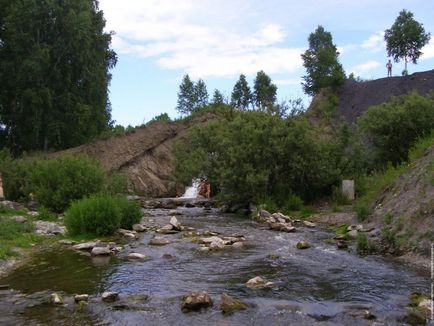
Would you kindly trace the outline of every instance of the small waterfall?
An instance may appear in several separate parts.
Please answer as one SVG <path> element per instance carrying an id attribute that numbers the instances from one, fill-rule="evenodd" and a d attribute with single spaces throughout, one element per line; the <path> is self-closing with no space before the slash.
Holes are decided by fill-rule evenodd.
<path id="1" fill-rule="evenodd" d="M 195 179 L 192 181 L 192 185 L 186 188 L 185 193 L 180 197 L 183 198 L 197 198 L 199 195 L 200 179 Z"/>

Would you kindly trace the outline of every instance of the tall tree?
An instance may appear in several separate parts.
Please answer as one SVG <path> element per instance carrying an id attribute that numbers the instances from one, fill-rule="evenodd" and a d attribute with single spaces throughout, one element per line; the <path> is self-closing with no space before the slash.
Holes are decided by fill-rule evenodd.
<path id="1" fill-rule="evenodd" d="M 1 138 L 3 145 L 11 147 L 16 153 L 24 150 L 59 149 L 78 145 L 89 140 L 108 128 L 111 122 L 111 112 L 108 97 L 108 87 L 111 77 L 109 70 L 116 65 L 116 54 L 110 49 L 111 33 L 104 32 L 105 20 L 96 0 L 66 0 L 62 1 L 50 0 L 39 1 L 27 0 L 0 0 L 0 108 Z"/>
<path id="2" fill-rule="evenodd" d="M 386 43 L 387 54 L 392 57 L 396 63 L 403 59 L 405 60 L 405 69 L 402 74 L 407 74 L 407 63 L 409 60 L 415 64 L 422 53 L 420 50 L 430 41 L 430 33 L 426 33 L 422 25 L 413 18 L 415 16 L 410 12 L 402 9 L 391 28 L 386 30 L 384 36 Z"/>
<path id="3" fill-rule="evenodd" d="M 239 79 L 234 86 L 233 91 L 231 95 L 231 105 L 240 109 L 247 110 L 252 101 L 252 94 L 250 88 L 247 83 L 245 75 L 241 74 L 239 78 Z"/>
<path id="4" fill-rule="evenodd" d="M 182 114 L 188 114 L 192 112 L 195 107 L 196 103 L 195 85 L 191 80 L 188 74 L 185 74 L 179 88 L 178 96 L 178 100 L 176 110 Z"/>
<path id="5" fill-rule="evenodd" d="M 213 97 L 210 104 L 217 105 L 225 104 L 225 99 L 222 93 L 217 89 L 215 89 L 213 95 Z"/>
<path id="6" fill-rule="evenodd" d="M 309 47 L 302 56 L 303 64 L 306 69 L 307 74 L 303 76 L 304 82 L 302 85 L 305 93 L 312 96 L 317 94 L 321 88 L 329 87 L 335 88 L 343 83 L 345 76 L 343 68 L 338 59 L 339 54 L 336 47 L 333 42 L 331 33 L 324 30 L 323 26 L 318 26 L 314 33 L 310 34 L 308 39 L 309 43 Z"/>
<path id="7" fill-rule="evenodd" d="M 206 106 L 208 103 L 208 94 L 205 82 L 201 79 L 200 78 L 194 87 L 195 102 L 194 109 L 197 109 Z"/>
<path id="8" fill-rule="evenodd" d="M 271 78 L 262 70 L 258 72 L 254 81 L 254 85 L 253 100 L 258 108 L 263 109 L 269 108 L 275 103 L 276 99 L 277 86 L 271 82 Z"/>

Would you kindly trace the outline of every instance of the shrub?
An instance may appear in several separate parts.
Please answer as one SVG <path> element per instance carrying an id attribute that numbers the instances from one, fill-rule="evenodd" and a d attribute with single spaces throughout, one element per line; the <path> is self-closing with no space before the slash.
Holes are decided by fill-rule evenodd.
<path id="1" fill-rule="evenodd" d="M 354 207 L 354 211 L 356 212 L 357 218 L 358 221 L 361 222 L 365 221 L 371 214 L 372 213 L 371 210 L 368 205 L 364 202 L 357 202 Z"/>
<path id="2" fill-rule="evenodd" d="M 294 194 L 290 194 L 289 198 L 288 199 L 286 209 L 290 211 L 298 211 L 302 208 L 304 204 L 302 199 L 298 196 Z"/>
<path id="3" fill-rule="evenodd" d="M 128 191 L 128 180 L 127 175 L 123 172 L 114 172 L 108 177 L 107 181 L 107 185 L 106 188 L 109 193 L 114 194 L 126 194 Z"/>
<path id="4" fill-rule="evenodd" d="M 375 246 L 370 243 L 366 234 L 364 233 L 358 233 L 356 241 L 356 249 L 358 254 L 361 255 L 366 255 L 374 253 L 376 250 Z"/>
<path id="5" fill-rule="evenodd" d="M 84 155 L 65 155 L 54 159 L 37 161 L 30 174 L 29 188 L 36 196 L 38 202 L 47 208 L 56 212 L 60 212 L 66 209 L 70 204 L 74 200 L 80 199 L 91 194 L 99 192 L 104 189 L 106 180 L 105 175 L 100 165 L 96 160 Z"/>
<path id="6" fill-rule="evenodd" d="M 331 197 L 332 201 L 334 204 L 343 205 L 347 205 L 351 202 L 350 201 L 347 196 L 345 196 L 342 192 L 340 188 L 335 186 L 336 187 L 332 187 L 332 193 Z"/>
<path id="7" fill-rule="evenodd" d="M 126 229 L 131 229 L 133 225 L 139 222 L 141 218 L 141 214 L 140 209 L 138 202 L 129 201 L 129 200 L 124 197 L 117 197 L 116 199 L 116 203 L 121 210 L 121 214 L 120 227 Z"/>
<path id="8" fill-rule="evenodd" d="M 111 235 L 120 227 L 129 228 L 140 219 L 140 210 L 136 203 L 129 202 L 126 198 L 120 197 L 114 197 L 108 194 L 97 194 L 84 199 L 74 202 L 65 214 L 65 224 L 68 230 L 71 235 L 89 234 L 93 234 L 98 236 Z"/>

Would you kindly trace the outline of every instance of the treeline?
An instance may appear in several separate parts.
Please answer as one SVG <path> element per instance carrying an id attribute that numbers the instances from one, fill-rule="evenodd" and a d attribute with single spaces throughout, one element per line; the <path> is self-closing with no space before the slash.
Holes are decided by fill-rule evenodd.
<path id="1" fill-rule="evenodd" d="M 111 126 L 111 111 L 108 96 L 108 87 L 111 77 L 109 70 L 115 66 L 117 59 L 115 52 L 110 49 L 111 33 L 104 32 L 105 20 L 96 0 L 35 1 L 31 0 L 0 0 L 0 146 L 10 148 L 16 155 L 24 151 L 57 150 L 80 145 L 99 135 Z"/>
<path id="2" fill-rule="evenodd" d="M 247 204 L 274 201 L 279 207 L 285 207 L 298 198 L 308 202 L 327 196 L 331 196 L 342 179 L 356 179 L 358 196 L 363 193 L 363 177 L 373 172 L 386 168 L 388 164 L 399 165 L 407 160 L 409 150 L 415 141 L 430 134 L 434 128 L 434 96 L 424 97 L 414 93 L 403 96 L 392 98 L 387 104 L 371 107 L 352 128 L 346 124 L 324 128 L 320 123 L 317 128 L 309 122 L 308 115 L 302 111 L 294 115 L 277 115 L 269 111 L 253 110 L 249 111 L 237 110 L 230 106 L 221 106 L 215 109 L 220 112 L 219 118 L 211 120 L 206 124 L 196 126 L 190 130 L 188 137 L 175 146 L 175 175 L 180 182 L 187 184 L 194 178 L 204 178 L 210 181 L 219 197 L 232 202 Z M 325 104 L 333 111 L 336 104 L 332 95 L 324 98 Z"/>

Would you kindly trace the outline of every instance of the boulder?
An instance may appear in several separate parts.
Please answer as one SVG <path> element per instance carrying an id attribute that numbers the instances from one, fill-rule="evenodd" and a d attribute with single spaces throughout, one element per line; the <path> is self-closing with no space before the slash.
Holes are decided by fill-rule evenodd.
<path id="1" fill-rule="evenodd" d="M 141 260 L 143 260 L 147 257 L 143 254 L 137 253 L 132 253 L 128 254 L 128 259 Z"/>
<path id="2" fill-rule="evenodd" d="M 338 240 L 336 244 L 337 244 L 338 249 L 347 249 L 348 247 L 348 245 L 346 241 L 344 240 Z"/>
<path id="3" fill-rule="evenodd" d="M 11 218 L 16 222 L 21 223 L 25 223 L 27 222 L 27 218 L 23 216 L 15 216 Z"/>
<path id="4" fill-rule="evenodd" d="M 62 305 L 64 302 L 63 298 L 57 293 L 52 293 L 51 296 L 51 303 L 58 305 Z"/>
<path id="5" fill-rule="evenodd" d="M 298 250 L 299 249 L 306 249 L 310 248 L 309 242 L 308 244 L 306 241 L 299 241 L 296 246 Z"/>
<path id="6" fill-rule="evenodd" d="M 111 254 L 111 251 L 109 247 L 107 246 L 104 246 L 100 247 L 93 247 L 91 251 L 91 255 L 96 256 L 106 256 Z"/>
<path id="7" fill-rule="evenodd" d="M 96 242 L 84 242 L 86 243 L 81 243 L 73 246 L 72 248 L 76 250 L 85 250 L 89 251 L 93 249 L 97 244 Z"/>
<path id="8" fill-rule="evenodd" d="M 112 292 L 109 291 L 105 292 L 104 292 L 101 297 L 103 302 L 113 302 L 117 300 L 119 296 L 120 295 L 116 292 Z"/>
<path id="9" fill-rule="evenodd" d="M 147 231 L 147 229 L 144 225 L 140 224 L 134 224 L 132 227 L 133 230 L 137 232 L 143 232 Z"/>
<path id="10" fill-rule="evenodd" d="M 230 296 L 224 293 L 221 296 L 221 301 L 219 307 L 220 310 L 224 313 L 228 314 L 232 313 L 236 311 L 243 310 L 247 309 L 247 305 L 241 301 Z"/>
<path id="11" fill-rule="evenodd" d="M 173 209 L 169 211 L 169 215 L 182 215 L 181 212 L 180 212 L 175 209 Z"/>
<path id="12" fill-rule="evenodd" d="M 45 235 L 49 236 L 56 235 L 62 235 L 66 234 L 66 228 L 54 222 L 51 222 L 39 220 L 35 222 L 35 233 L 41 235 Z"/>
<path id="13" fill-rule="evenodd" d="M 262 219 L 266 219 L 270 217 L 271 215 L 272 214 L 267 211 L 262 209 L 260 211 L 259 209 L 258 216 L 258 217 Z"/>
<path id="14" fill-rule="evenodd" d="M 244 246 L 243 242 L 236 242 L 232 244 L 232 248 L 239 249 L 243 248 Z"/>
<path id="15" fill-rule="evenodd" d="M 348 236 L 354 239 L 357 238 L 358 232 L 358 231 L 354 229 L 354 230 L 349 231 L 347 234 Z"/>
<path id="16" fill-rule="evenodd" d="M 169 240 L 162 237 L 158 237 L 158 236 L 150 240 L 149 245 L 161 246 L 169 244 L 170 242 Z"/>
<path id="17" fill-rule="evenodd" d="M 77 303 L 82 302 L 80 301 L 88 302 L 89 299 L 89 295 L 87 294 L 78 294 L 80 295 L 75 295 L 74 297 L 74 301 Z"/>
<path id="18" fill-rule="evenodd" d="M 216 239 L 212 241 L 209 245 L 209 248 L 212 250 L 217 250 L 224 249 L 226 244 L 227 243 L 223 240 L 217 237 L 213 237 L 216 238 Z"/>
<path id="19" fill-rule="evenodd" d="M 128 238 L 135 239 L 136 237 L 136 231 L 127 230 L 123 229 L 118 229 L 117 232 L 118 233 L 123 236 Z"/>
<path id="20" fill-rule="evenodd" d="M 247 281 L 246 284 L 249 287 L 254 287 L 263 286 L 265 284 L 265 280 L 259 276 L 257 276 Z"/>
<path id="21" fill-rule="evenodd" d="M 316 227 L 316 224 L 309 221 L 303 221 L 303 225 L 307 227 L 312 228 Z"/>
<path id="22" fill-rule="evenodd" d="M 179 230 L 181 229 L 181 225 L 175 216 L 172 216 L 169 223 L 172 227 L 173 225 L 173 229 L 178 230 Z"/>
<path id="23" fill-rule="evenodd" d="M 182 300 L 182 304 L 181 307 L 184 312 L 201 310 L 203 308 L 207 308 L 212 306 L 213 305 L 213 301 L 209 295 L 208 293 L 203 291 L 204 292 L 193 292 L 187 295 L 183 296 Z"/>
<path id="24" fill-rule="evenodd" d="M 162 234 L 174 234 L 179 232 L 179 230 L 176 230 L 172 224 L 168 224 L 164 226 L 163 227 L 159 229 L 158 228 L 156 232 Z"/>

